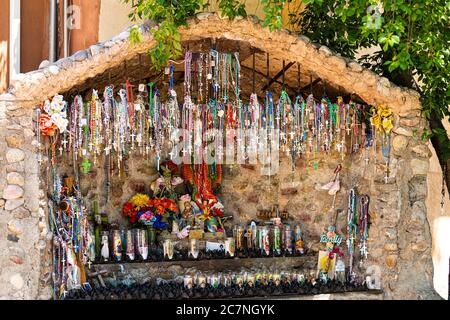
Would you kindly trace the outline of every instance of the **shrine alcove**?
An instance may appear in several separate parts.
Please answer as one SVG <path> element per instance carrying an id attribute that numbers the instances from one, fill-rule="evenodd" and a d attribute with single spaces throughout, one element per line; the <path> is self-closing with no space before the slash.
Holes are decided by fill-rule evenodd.
<path id="1" fill-rule="evenodd" d="M 432 282 L 431 237 L 424 204 L 427 193 L 428 148 L 420 137 L 426 125 L 420 114 L 420 99 L 416 92 L 395 85 L 358 64 L 309 41 L 306 37 L 293 35 L 286 31 L 269 32 L 253 17 L 238 19 L 232 23 L 211 13 L 198 15 L 180 30 L 184 53 L 191 52 L 190 63 L 210 57 L 211 51 L 229 54 L 239 75 L 230 81 L 239 92 L 229 92 L 230 99 L 240 98 L 245 105 L 251 103 L 251 95 L 263 105 L 268 91 L 273 92 L 274 105 L 284 97 L 279 94 L 285 92 L 293 105 L 297 96 L 306 101 L 314 97 L 319 104 L 325 96 L 329 101 L 359 104 L 362 118 L 358 120 L 361 127 L 357 137 L 367 137 L 373 107 L 388 106 L 392 113 L 392 128 L 388 143 L 380 138 L 370 149 L 365 140 L 350 141 L 348 136 L 338 152 L 319 152 L 305 156 L 292 157 L 292 150 L 285 146 L 281 148 L 275 172 L 268 172 L 259 164 L 223 164 L 221 187 L 217 192 L 223 207 L 224 216 L 233 217 L 224 222 L 228 237 L 233 236 L 233 225 L 245 225 L 275 212 L 285 219 L 286 224 L 301 225 L 307 254 L 296 259 L 278 258 L 238 262 L 239 267 L 274 264 L 281 268 L 290 266 L 315 271 L 319 252 L 324 248 L 320 238 L 330 225 L 335 225 L 337 234 L 343 235 L 342 247 L 345 251 L 348 232 L 348 203 L 352 190 L 357 190 L 359 196 L 367 196 L 370 225 L 367 241 L 368 253 L 366 259 L 357 251 L 354 257 L 364 262 L 353 267 L 363 280 L 367 275 L 380 279 L 378 295 L 386 299 L 435 297 Z M 36 108 L 50 98 L 60 93 L 71 107 L 75 97 L 80 96 L 85 103 L 97 98 L 102 99 L 106 86 L 114 89 L 114 98 L 119 99 L 119 90 L 132 90 L 138 96 L 140 83 L 159 90 L 161 101 L 170 98 L 167 93 L 172 88 L 177 94 L 177 106 L 182 109 L 187 81 L 186 55 L 172 63 L 170 68 L 153 70 L 147 52 L 156 45 L 149 31 L 156 24 L 149 22 L 139 27 L 144 37 L 142 42 L 133 45 L 129 40 L 129 30 L 106 42 L 100 43 L 31 73 L 18 75 L 7 93 L 0 98 L 0 147 L 6 149 L 6 159 L 0 162 L 0 187 L 4 198 L 2 225 L 8 238 L 0 244 L 19 264 L 2 266 L 0 296 L 52 299 L 52 233 L 49 226 L 51 191 L 55 183 L 49 142 L 39 135 Z M 91 158 L 83 163 L 84 154 L 76 162 L 65 153 L 65 146 L 59 141 L 54 153 L 58 158 L 58 171 L 73 174 L 73 163 L 79 166 L 79 189 L 88 212 L 100 211 L 126 229 L 128 222 L 122 211 L 123 206 L 135 193 L 151 193 L 151 186 L 160 176 L 160 165 L 171 158 L 166 150 L 159 157 L 131 153 L 124 156 L 123 167 L 112 169 L 116 174 L 106 177 L 102 152 L 97 163 Z M 184 269 L 195 268 L 207 272 L 233 267 L 229 260 L 217 261 L 214 268 L 206 261 L 191 261 L 184 265 Z M 144 275 L 183 273 L 177 263 L 163 262 Z M 322 186 L 339 179 L 339 191 L 331 195 Z M 134 276 L 143 276 L 138 263 L 126 269 Z M 200 100 L 198 91 L 191 94 L 193 101 Z M 348 252 L 344 252 L 344 260 L 348 263 Z M 213 87 L 204 86 L 204 94 Z M 121 270 L 116 264 L 111 270 Z M 126 80 L 131 85 L 123 87 Z"/>

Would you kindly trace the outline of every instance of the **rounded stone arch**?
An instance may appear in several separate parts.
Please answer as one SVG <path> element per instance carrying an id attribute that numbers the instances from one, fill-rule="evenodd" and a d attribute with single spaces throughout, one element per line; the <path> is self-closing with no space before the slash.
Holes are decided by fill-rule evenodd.
<path id="1" fill-rule="evenodd" d="M 271 58 L 301 63 L 302 72 L 326 80 L 329 85 L 349 94 L 355 94 L 370 105 L 389 105 L 395 114 L 391 171 L 394 177 L 386 183 L 380 177 L 376 177 L 371 191 L 378 196 L 373 205 L 373 241 L 369 255 L 370 263 L 382 269 L 382 287 L 386 298 L 423 298 L 434 297 L 432 282 L 431 237 L 426 215 L 427 173 L 430 153 L 420 135 L 426 124 L 420 116 L 420 95 L 415 91 L 397 86 L 355 62 L 333 53 L 326 47 L 314 44 L 307 37 L 294 35 L 284 30 L 271 32 L 254 17 L 241 18 L 231 21 L 224 19 L 213 13 L 202 13 L 191 19 L 186 27 L 180 28 L 182 42 L 186 43 L 211 39 L 238 42 L 265 53 L 270 53 Z M 4 161 L 0 162 L 0 190 L 2 194 L 2 228 L 9 239 L 0 241 L 0 248 L 7 250 L 9 258 L 1 261 L 0 297 L 25 298 L 49 298 L 48 274 L 49 260 L 49 231 L 46 226 L 46 196 L 40 186 L 39 165 L 37 155 L 37 138 L 33 129 L 33 109 L 47 98 L 59 93 L 69 92 L 74 87 L 90 86 L 100 77 L 104 77 L 108 71 L 145 54 L 156 44 L 148 29 L 157 25 L 150 22 L 139 27 L 143 33 L 145 40 L 134 46 L 129 40 L 129 29 L 111 40 L 94 45 L 69 57 L 30 73 L 17 75 L 12 82 L 8 93 L 0 96 L 0 156 L 6 155 Z M 265 72 L 265 61 L 257 63 L 257 68 L 261 73 Z"/>
<path id="2" fill-rule="evenodd" d="M 337 87 L 349 94 L 356 94 L 369 105 L 387 104 L 399 115 L 406 114 L 414 110 L 420 110 L 420 95 L 413 90 L 396 86 L 386 78 L 380 77 L 373 72 L 364 68 L 356 62 L 333 53 L 329 48 L 311 42 L 307 37 L 295 35 L 286 30 L 272 31 L 263 27 L 256 17 L 238 18 L 233 21 L 220 18 L 216 13 L 202 13 L 189 20 L 187 27 L 180 27 L 181 38 L 182 42 L 198 41 L 204 39 L 224 39 L 249 44 L 253 49 L 270 53 L 271 58 L 301 63 L 302 73 L 313 74 L 321 79 L 325 79 L 329 85 Z M 139 26 L 144 37 L 141 43 L 134 45 L 129 41 L 130 28 L 117 36 L 108 41 L 94 45 L 87 49 L 77 52 L 73 56 L 59 60 L 55 63 L 33 72 L 17 75 L 10 86 L 10 92 L 18 99 L 28 102 L 36 102 L 43 101 L 50 96 L 67 91 L 71 88 L 104 73 L 109 69 L 122 65 L 126 61 L 146 53 L 156 45 L 148 29 L 157 25 L 151 21 Z M 256 68 L 263 72 L 266 66 L 265 62 L 257 62 Z"/>

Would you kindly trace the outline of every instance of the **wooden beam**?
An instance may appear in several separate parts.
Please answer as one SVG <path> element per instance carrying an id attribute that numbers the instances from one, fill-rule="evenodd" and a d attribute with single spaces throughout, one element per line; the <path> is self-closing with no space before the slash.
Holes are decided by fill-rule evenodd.
<path id="1" fill-rule="evenodd" d="M 291 62 L 288 64 L 273 77 L 262 89 L 263 91 L 270 87 L 270 85 L 277 81 L 291 66 L 295 64 L 295 62 Z"/>

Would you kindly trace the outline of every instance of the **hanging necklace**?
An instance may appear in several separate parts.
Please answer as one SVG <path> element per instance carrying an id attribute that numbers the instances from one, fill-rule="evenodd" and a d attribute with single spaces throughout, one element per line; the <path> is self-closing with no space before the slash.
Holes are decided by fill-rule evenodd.
<path id="1" fill-rule="evenodd" d="M 369 226 L 369 216 L 368 211 L 369 209 L 370 199 L 368 195 L 360 195 L 360 207 L 359 205 L 360 212 L 359 216 L 360 222 L 360 241 L 359 248 L 361 256 L 360 264 L 362 267 L 363 260 L 367 258 L 368 253 L 366 240 L 368 240 Z"/>
<path id="2" fill-rule="evenodd" d="M 347 244 L 350 257 L 349 258 L 349 276 L 351 278 L 353 267 L 354 243 L 356 239 L 357 232 L 356 218 L 357 220 L 357 202 L 356 189 L 352 188 L 349 193 L 348 202 L 347 228 L 348 237 L 347 240 Z"/>

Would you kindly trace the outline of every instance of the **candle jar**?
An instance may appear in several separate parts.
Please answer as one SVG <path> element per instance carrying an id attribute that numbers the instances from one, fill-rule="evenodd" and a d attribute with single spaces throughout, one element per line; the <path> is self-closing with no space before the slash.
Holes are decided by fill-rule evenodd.
<path id="1" fill-rule="evenodd" d="M 297 278 L 297 282 L 301 285 L 305 285 L 304 284 L 306 280 L 305 274 L 303 273 L 299 273 L 301 274 L 298 274 Z"/>
<path id="2" fill-rule="evenodd" d="M 281 282 L 281 277 L 280 273 L 276 272 L 277 273 L 273 273 L 272 277 L 272 281 L 270 281 L 276 285 L 276 286 L 280 286 Z"/>
<path id="3" fill-rule="evenodd" d="M 249 273 L 247 276 L 247 284 L 249 287 L 253 287 L 255 284 L 255 275 L 253 273 Z"/>
<path id="4" fill-rule="evenodd" d="M 143 261 L 147 260 L 149 251 L 147 230 L 138 229 L 136 230 L 135 230 L 137 241 L 137 246 L 138 252 L 140 259 L 145 260 Z"/>
<path id="5" fill-rule="evenodd" d="M 252 245 L 253 249 L 257 249 L 258 247 L 258 231 L 257 233 L 258 227 L 257 229 L 256 223 L 252 222 L 250 226 L 250 228 L 252 232 Z"/>
<path id="6" fill-rule="evenodd" d="M 149 227 L 147 231 L 148 235 L 148 245 L 151 246 L 155 246 L 156 244 L 156 231 L 153 227 Z"/>
<path id="7" fill-rule="evenodd" d="M 236 279 L 235 281 L 238 287 L 241 288 L 243 286 L 244 282 L 243 276 L 242 274 L 238 274 L 236 275 Z"/>
<path id="8" fill-rule="evenodd" d="M 134 261 L 135 259 L 135 232 L 134 234 L 133 230 L 127 230 L 126 233 L 126 254 L 127 256 L 130 261 Z"/>
<path id="9" fill-rule="evenodd" d="M 242 251 L 244 248 L 244 239 L 245 241 L 244 234 L 244 228 L 241 226 L 237 226 L 236 229 L 235 234 L 236 244 L 236 248 L 238 251 Z"/>
<path id="10" fill-rule="evenodd" d="M 246 230 L 246 246 L 247 250 L 252 250 L 253 248 L 253 242 L 252 231 L 251 226 L 248 226 Z"/>
<path id="11" fill-rule="evenodd" d="M 284 228 L 284 248 L 286 253 L 291 254 L 292 252 L 292 230 L 290 225 L 285 225 Z"/>
<path id="12" fill-rule="evenodd" d="M 174 247 L 173 243 L 171 239 L 166 239 L 163 244 L 164 257 L 166 257 L 170 260 L 174 259 L 173 258 L 174 251 Z"/>
<path id="13" fill-rule="evenodd" d="M 101 259 L 104 263 L 105 262 L 109 261 L 110 256 L 109 249 L 109 233 L 108 231 L 104 231 L 102 232 L 101 243 Z"/>
<path id="14" fill-rule="evenodd" d="M 222 280 L 223 286 L 226 287 L 230 287 L 232 283 L 232 279 L 230 274 L 228 273 L 224 275 L 223 274 Z"/>
<path id="15" fill-rule="evenodd" d="M 206 288 L 207 280 L 206 276 L 203 274 L 199 274 L 197 278 L 197 285 L 201 288 Z"/>
<path id="16" fill-rule="evenodd" d="M 122 253 L 123 249 L 122 246 L 122 242 L 121 235 L 119 230 L 113 230 L 112 233 L 112 239 L 113 253 L 113 257 L 114 261 L 118 262 L 122 261 Z"/>
<path id="17" fill-rule="evenodd" d="M 189 290 L 191 290 L 193 287 L 193 277 L 190 275 L 185 275 L 183 281 L 184 287 Z"/>
<path id="18" fill-rule="evenodd" d="M 235 242 L 233 238 L 227 238 L 225 241 L 225 247 L 226 253 L 227 253 L 231 256 L 229 257 L 234 257 L 235 253 Z"/>
<path id="19" fill-rule="evenodd" d="M 275 255 L 280 255 L 281 253 L 281 231 L 279 226 L 277 225 L 275 225 L 272 230 L 272 249 Z"/>
<path id="20" fill-rule="evenodd" d="M 269 273 L 268 273 L 264 271 L 262 274 L 261 283 L 266 286 L 269 284 Z"/>
<path id="21" fill-rule="evenodd" d="M 255 285 L 258 284 L 258 285 L 262 284 L 263 278 L 263 277 L 262 273 L 258 271 L 258 272 L 255 273 Z"/>
<path id="22" fill-rule="evenodd" d="M 298 252 L 302 254 L 304 253 L 304 245 L 302 231 L 300 225 L 296 225 L 295 228 L 295 248 L 296 252 Z"/>
<path id="23" fill-rule="evenodd" d="M 214 288 L 217 289 L 219 287 L 220 283 L 220 276 L 215 274 L 212 274 L 210 277 L 209 283 L 213 289 Z"/>
<path id="24" fill-rule="evenodd" d="M 94 262 L 96 258 L 96 251 L 95 246 L 96 248 L 95 239 L 94 229 L 91 223 L 88 226 L 88 239 L 87 243 L 88 253 L 88 257 L 89 261 Z"/>
<path id="25" fill-rule="evenodd" d="M 290 284 L 292 280 L 292 274 L 288 271 L 284 271 L 286 272 L 282 272 L 281 277 L 282 275 L 282 283 L 285 284 Z"/>
<path id="26" fill-rule="evenodd" d="M 343 260 L 342 259 L 338 259 L 336 263 L 335 272 L 335 277 L 337 281 L 343 284 L 346 282 L 345 268 L 345 264 Z"/>
<path id="27" fill-rule="evenodd" d="M 270 241 L 269 230 L 267 226 L 264 226 L 262 229 L 261 233 L 262 235 L 262 249 L 263 253 L 265 256 L 269 256 L 270 254 Z"/>
<path id="28" fill-rule="evenodd" d="M 199 253 L 198 244 L 198 240 L 194 238 L 192 239 L 190 239 L 190 246 L 189 255 L 190 255 L 195 259 L 197 259 Z"/>

